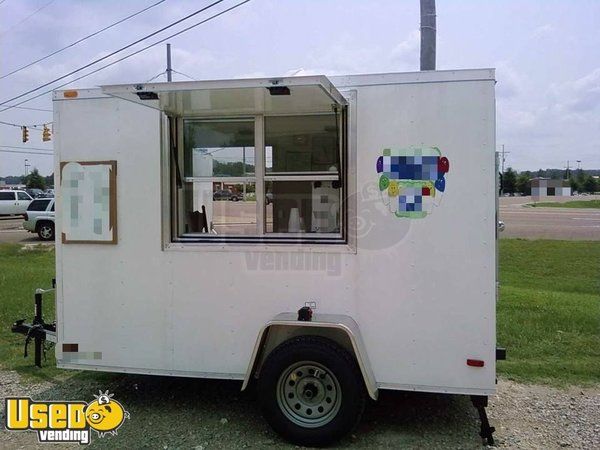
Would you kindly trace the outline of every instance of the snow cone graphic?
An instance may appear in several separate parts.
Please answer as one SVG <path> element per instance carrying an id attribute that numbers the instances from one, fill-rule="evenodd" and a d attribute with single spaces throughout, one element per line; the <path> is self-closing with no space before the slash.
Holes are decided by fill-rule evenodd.
<path id="1" fill-rule="evenodd" d="M 432 213 L 434 207 L 439 205 L 446 188 L 445 176 L 449 171 L 449 160 L 443 156 L 437 146 L 428 148 L 390 149 L 383 149 L 383 155 L 378 157 L 376 167 L 379 178 L 378 183 L 383 202 L 396 217 L 415 218 L 423 218 Z"/>

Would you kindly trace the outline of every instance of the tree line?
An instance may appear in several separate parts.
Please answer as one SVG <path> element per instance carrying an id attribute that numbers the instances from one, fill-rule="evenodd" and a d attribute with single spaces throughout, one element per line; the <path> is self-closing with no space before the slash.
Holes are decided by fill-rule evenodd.
<path id="1" fill-rule="evenodd" d="M 36 167 L 26 176 L 14 176 L 0 177 L 0 181 L 5 181 L 7 185 L 18 185 L 23 184 L 29 189 L 45 189 L 54 186 L 54 174 L 47 176 L 42 176 Z"/>
<path id="2" fill-rule="evenodd" d="M 568 180 L 572 193 L 594 193 L 600 191 L 600 180 L 593 177 L 599 171 L 595 170 L 591 171 L 587 171 L 582 169 L 571 170 L 551 169 L 532 171 L 526 171 L 518 172 L 510 167 L 507 168 L 502 177 L 503 192 L 511 194 L 519 193 L 523 195 L 531 195 L 531 185 L 530 180 L 535 177 Z"/>

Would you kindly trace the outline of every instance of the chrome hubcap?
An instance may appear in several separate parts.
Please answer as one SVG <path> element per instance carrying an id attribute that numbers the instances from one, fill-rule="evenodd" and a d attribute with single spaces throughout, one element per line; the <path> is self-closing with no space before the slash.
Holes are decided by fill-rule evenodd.
<path id="1" fill-rule="evenodd" d="M 334 374 L 321 364 L 315 362 L 305 361 L 294 364 L 286 369 L 278 380 L 277 389 L 277 398 L 278 404 L 284 414 L 294 423 L 306 428 L 314 428 L 322 426 L 330 422 L 338 413 L 341 403 L 341 389 L 338 381 Z"/>
<path id="2" fill-rule="evenodd" d="M 44 238 L 48 238 L 52 235 L 52 231 L 50 227 L 44 226 L 43 225 L 40 229 L 40 233 Z"/>

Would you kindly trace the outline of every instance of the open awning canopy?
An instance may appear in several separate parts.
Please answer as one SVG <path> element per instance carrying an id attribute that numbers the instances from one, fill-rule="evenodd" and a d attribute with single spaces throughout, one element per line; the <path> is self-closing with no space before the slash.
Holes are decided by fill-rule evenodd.
<path id="1" fill-rule="evenodd" d="M 346 105 L 346 100 L 326 76 L 305 76 L 298 77 L 226 80 L 133 84 L 100 86 L 104 94 L 124 99 L 162 110 L 171 115 L 180 116 L 199 116 L 252 114 L 298 114 L 331 112 L 333 107 Z"/>

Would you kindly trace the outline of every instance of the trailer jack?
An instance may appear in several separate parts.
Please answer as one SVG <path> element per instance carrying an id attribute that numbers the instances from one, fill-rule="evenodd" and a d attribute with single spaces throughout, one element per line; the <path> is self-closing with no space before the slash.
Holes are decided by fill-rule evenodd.
<path id="1" fill-rule="evenodd" d="M 55 287 L 55 278 L 52 281 L 52 288 L 48 289 L 36 289 L 35 296 L 35 310 L 33 322 L 31 324 L 25 323 L 25 319 L 21 319 L 14 322 L 11 328 L 11 332 L 22 334 L 26 336 L 25 340 L 24 357 L 28 357 L 28 346 L 31 340 L 34 339 L 34 361 L 36 366 L 41 368 L 42 352 L 45 357 L 45 349 L 44 345 L 45 341 L 56 343 L 56 322 L 49 324 L 44 322 L 42 312 L 42 298 L 43 294 L 54 291 Z"/>
<path id="2" fill-rule="evenodd" d="M 471 400 L 474 406 L 477 410 L 479 415 L 481 425 L 479 434 L 482 439 L 486 441 L 487 445 L 494 446 L 494 442 L 493 433 L 495 432 L 495 428 L 490 426 L 485 407 L 486 408 L 488 405 L 488 396 L 480 396 L 472 395 Z"/>

